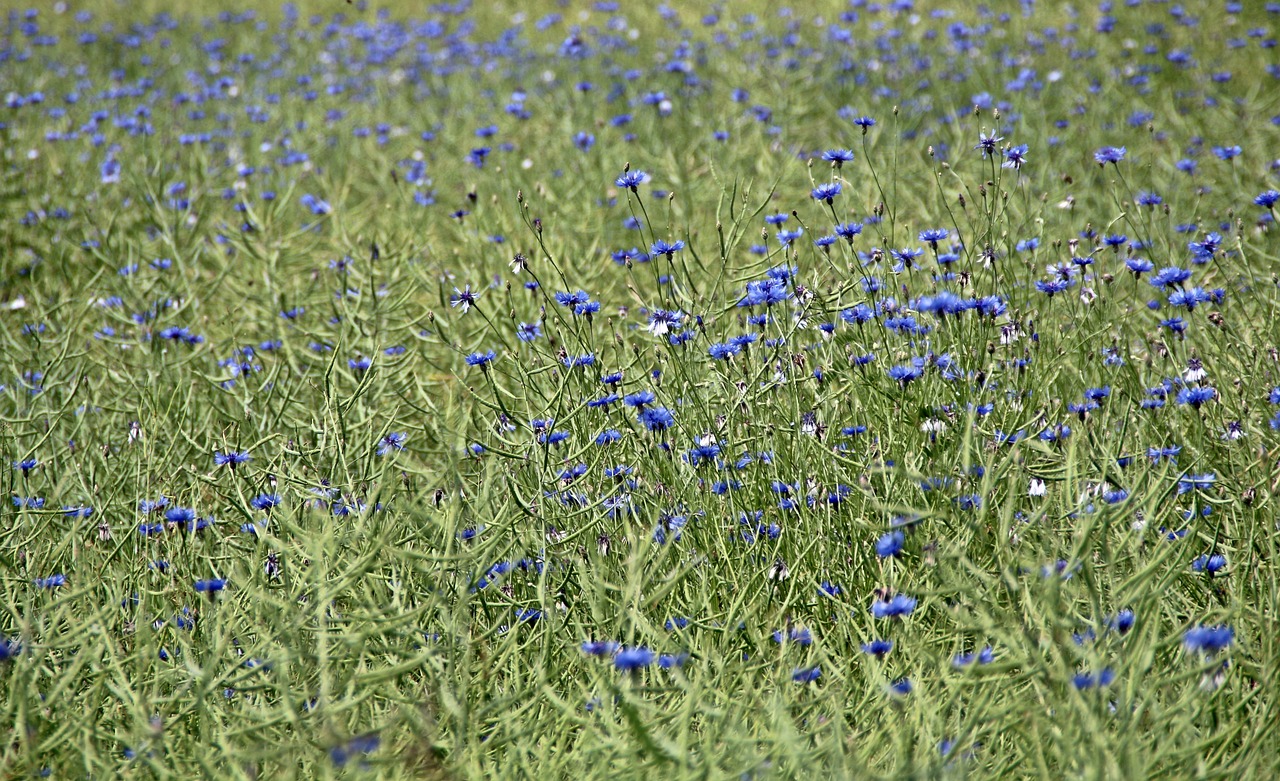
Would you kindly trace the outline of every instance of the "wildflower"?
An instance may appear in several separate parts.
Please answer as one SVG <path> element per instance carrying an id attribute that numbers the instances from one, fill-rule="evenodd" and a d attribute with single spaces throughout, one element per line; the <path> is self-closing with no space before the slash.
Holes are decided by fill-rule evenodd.
<path id="1" fill-rule="evenodd" d="M 1216 480 L 1216 475 L 1213 473 L 1205 473 L 1203 474 L 1189 474 L 1179 480 L 1177 492 L 1183 494 L 1198 490 L 1207 490 L 1212 487 Z"/>
<path id="2" fill-rule="evenodd" d="M 872 603 L 871 612 L 875 618 L 895 618 L 910 615 L 914 610 L 917 604 L 917 599 L 899 594 L 887 599 L 878 599 Z"/>
<path id="3" fill-rule="evenodd" d="M 252 456 L 247 452 L 236 452 L 232 451 L 227 453 L 219 452 L 215 452 L 213 457 L 215 466 L 227 466 L 234 471 L 238 465 L 246 463 L 252 460 Z"/>
<path id="4" fill-rule="evenodd" d="M 918 239 L 923 242 L 928 243 L 933 251 L 937 251 L 937 242 L 946 240 L 950 235 L 948 229 L 928 229 L 919 232 Z"/>
<path id="5" fill-rule="evenodd" d="M 1114 617 L 1109 617 L 1105 622 L 1107 628 L 1120 634 L 1126 634 L 1133 627 L 1135 620 L 1135 613 L 1130 609 L 1123 609 L 1117 613 Z"/>
<path id="6" fill-rule="evenodd" d="M 465 357 L 465 361 L 468 366 L 477 367 L 484 369 L 496 358 L 496 353 L 492 350 L 485 352 L 474 352 Z"/>
<path id="7" fill-rule="evenodd" d="M 1267 190 L 1257 196 L 1253 199 L 1253 203 L 1264 208 L 1271 209 L 1280 201 L 1280 191 L 1274 190 Z"/>
<path id="8" fill-rule="evenodd" d="M 953 657 L 952 663 L 954 667 L 961 668 L 969 666 L 975 663 L 982 665 L 990 664 L 994 659 L 994 651 L 989 645 L 977 652 L 961 653 Z"/>
<path id="9" fill-rule="evenodd" d="M 376 750 L 380 744 L 380 736 L 370 734 L 354 738 L 344 744 L 330 748 L 329 752 L 331 760 L 336 767 L 343 768 L 352 756 L 360 754 L 368 755 Z"/>
<path id="10" fill-rule="evenodd" d="M 1019 170 L 1026 162 L 1029 147 L 1025 144 L 1008 147 L 1004 152 L 1005 160 L 1001 167 Z"/>
<path id="11" fill-rule="evenodd" d="M 685 242 L 681 240 L 674 241 L 669 243 L 661 239 L 657 239 L 652 245 L 650 250 L 651 256 L 665 255 L 670 259 L 675 253 L 685 248 Z"/>
<path id="12" fill-rule="evenodd" d="M 276 506 L 280 504 L 282 498 L 277 494 L 261 494 L 250 500 L 250 506 L 254 509 L 262 511 L 269 511 Z"/>
<path id="13" fill-rule="evenodd" d="M 656 309 L 650 313 L 649 322 L 646 328 L 650 333 L 656 336 L 664 336 L 673 328 L 678 328 L 684 317 L 683 313 L 679 311 L 671 311 Z"/>
<path id="14" fill-rule="evenodd" d="M 1192 565 L 1193 571 L 1199 572 L 1203 572 L 1214 575 L 1221 570 L 1226 568 L 1227 564 L 1226 556 L 1219 554 L 1202 555 L 1193 560 Z"/>
<path id="15" fill-rule="evenodd" d="M 841 193 L 842 188 L 840 182 L 833 182 L 819 185 L 811 191 L 811 197 L 815 200 L 824 201 L 828 204 L 832 204 L 835 197 Z"/>
<path id="16" fill-rule="evenodd" d="M 988 133 L 984 132 L 980 132 L 979 143 L 972 148 L 976 151 L 981 151 L 984 157 L 994 156 L 997 150 L 997 145 L 1005 138 L 997 136 L 995 131 L 993 130 Z"/>
<path id="17" fill-rule="evenodd" d="M 64 574 L 59 573 L 45 577 L 36 579 L 32 582 L 36 587 L 44 589 L 53 589 L 66 585 L 67 579 Z"/>
<path id="18" fill-rule="evenodd" d="M 843 163 L 854 161 L 854 154 L 851 150 L 845 149 L 832 149 L 826 151 L 821 155 L 821 159 L 832 163 L 834 167 L 838 169 L 842 167 Z"/>
<path id="19" fill-rule="evenodd" d="M 1109 163 L 1116 165 L 1123 160 L 1127 151 L 1125 147 L 1113 147 L 1107 146 L 1099 149 L 1095 152 L 1094 157 L 1095 161 L 1102 167 Z"/>
<path id="20" fill-rule="evenodd" d="M 530 342 L 542 337 L 542 332 L 540 326 L 540 321 L 531 324 L 522 322 L 517 327 L 516 335 L 519 340 L 523 342 Z"/>
<path id="21" fill-rule="evenodd" d="M 633 648 L 620 650 L 613 659 L 615 668 L 622 671 L 634 672 L 648 666 L 654 662 L 656 655 L 652 650 L 642 647 Z"/>
<path id="22" fill-rule="evenodd" d="M 196 514 L 194 510 L 190 508 L 175 507 L 166 511 L 165 516 L 166 521 L 183 525 L 188 524 L 196 518 Z"/>
<path id="23" fill-rule="evenodd" d="M 869 655 L 875 656 L 878 659 L 883 659 L 892 649 L 894 644 L 891 640 L 876 639 L 861 645 L 861 650 Z"/>
<path id="24" fill-rule="evenodd" d="M 1105 668 L 1097 673 L 1082 672 L 1075 675 L 1072 682 L 1076 689 L 1081 690 L 1086 690 L 1094 688 L 1103 688 L 1110 685 L 1114 680 L 1115 676 L 1114 671 L 1109 668 Z"/>
<path id="25" fill-rule="evenodd" d="M 820 667 L 816 666 L 811 668 L 797 668 L 792 671 L 792 680 L 797 683 L 807 683 L 817 681 L 821 675 L 821 671 Z"/>
<path id="26" fill-rule="evenodd" d="M 913 365 L 900 365 L 891 367 L 887 370 L 887 374 L 890 379 L 899 383 L 901 387 L 905 389 L 911 382 L 921 377 L 923 373 L 921 369 Z"/>
<path id="27" fill-rule="evenodd" d="M 1176 399 L 1178 404 L 1183 405 L 1190 405 L 1197 410 L 1203 404 L 1216 398 L 1217 394 L 1216 390 L 1210 386 L 1200 386 L 1198 387 L 1184 387 L 1177 395 Z"/>
<path id="28" fill-rule="evenodd" d="M 664 407 L 646 407 L 638 413 L 638 420 L 650 431 L 657 432 L 664 431 L 674 425 L 675 419 L 671 412 Z"/>
<path id="29" fill-rule="evenodd" d="M 193 586 L 195 592 L 211 594 L 224 590 L 227 584 L 227 580 L 223 579 L 202 579 L 194 581 Z"/>
<path id="30" fill-rule="evenodd" d="M 581 649 L 586 655 L 601 656 L 605 656 L 613 654 L 620 647 L 618 642 L 607 640 L 601 640 L 599 641 L 584 641 L 581 645 Z"/>
<path id="31" fill-rule="evenodd" d="M 393 451 L 399 451 L 404 449 L 404 444 L 406 440 L 406 434 L 402 432 L 393 432 L 387 434 L 380 439 L 377 451 L 377 456 L 384 456 Z"/>
<path id="32" fill-rule="evenodd" d="M 903 549 L 905 537 L 903 531 L 897 530 L 885 534 L 878 539 L 876 543 L 875 548 L 877 555 L 882 558 L 889 558 L 897 556 Z"/>
<path id="33" fill-rule="evenodd" d="M 468 283 L 461 291 L 455 287 L 454 292 L 450 297 L 450 305 L 457 308 L 464 314 L 468 312 L 470 308 L 476 304 L 480 294 L 476 291 L 472 291 Z"/>
<path id="34" fill-rule="evenodd" d="M 1190 653 L 1197 653 L 1209 656 L 1213 656 L 1230 646 L 1234 638 L 1234 630 L 1227 625 L 1209 626 L 1200 625 L 1187 630 L 1184 636 L 1184 648 Z"/>
<path id="35" fill-rule="evenodd" d="M 615 179 L 615 185 L 619 187 L 626 188 L 635 194 L 639 185 L 648 182 L 650 178 L 649 174 L 639 171 L 632 171 L 628 170 Z"/>

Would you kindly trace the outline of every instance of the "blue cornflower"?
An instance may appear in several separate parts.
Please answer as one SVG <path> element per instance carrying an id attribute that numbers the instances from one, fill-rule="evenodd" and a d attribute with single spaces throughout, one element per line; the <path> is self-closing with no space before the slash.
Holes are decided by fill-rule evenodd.
<path id="1" fill-rule="evenodd" d="M 1253 202 L 1257 205 L 1271 210 L 1280 200 L 1280 191 L 1274 190 L 1265 191 L 1254 198 Z"/>
<path id="2" fill-rule="evenodd" d="M 1165 268 L 1157 271 L 1151 278 L 1151 287 L 1162 288 L 1178 286 L 1193 277 L 1188 269 L 1181 269 L 1176 266 L 1165 266 Z"/>
<path id="3" fill-rule="evenodd" d="M 1194 309 L 1198 305 L 1209 302 L 1212 298 L 1210 294 L 1200 287 L 1196 286 L 1189 289 L 1183 289 L 1175 291 L 1169 296 L 1168 301 L 1169 305 L 1176 307 L 1184 307 L 1189 311 Z"/>
<path id="4" fill-rule="evenodd" d="M 22 647 L 20 642 L 0 635 L 0 663 L 12 660 L 21 653 Z"/>
<path id="5" fill-rule="evenodd" d="M 807 683 L 817 681 L 821 675 L 821 668 L 817 666 L 810 668 L 797 668 L 792 671 L 792 680 L 797 683 Z"/>
<path id="6" fill-rule="evenodd" d="M 569 308 L 573 308 L 580 305 L 585 304 L 590 301 L 590 296 L 585 291 L 579 290 L 573 293 L 558 291 L 554 293 L 554 298 L 559 305 Z"/>
<path id="7" fill-rule="evenodd" d="M 519 608 L 515 608 L 516 621 L 519 623 L 535 623 L 544 617 L 542 611 L 537 609 L 527 608 L 523 609 Z"/>
<path id="8" fill-rule="evenodd" d="M 895 618 L 910 615 L 914 610 L 917 604 L 917 600 L 899 593 L 887 600 L 881 598 L 874 601 L 871 607 L 871 612 L 875 618 Z"/>
<path id="9" fill-rule="evenodd" d="M 14 469 L 20 470 L 24 478 L 28 476 L 30 472 L 36 468 L 40 462 L 35 458 L 29 458 L 13 462 Z"/>
<path id="10" fill-rule="evenodd" d="M 1212 656 L 1225 649 L 1233 643 L 1234 631 L 1231 627 L 1225 625 L 1217 626 L 1208 626 L 1200 625 L 1187 630 L 1184 637 L 1184 646 L 1189 653 L 1198 653 Z"/>
<path id="11" fill-rule="evenodd" d="M 1125 147 L 1115 147 L 1107 146 L 1099 149 L 1095 152 L 1094 157 L 1101 167 L 1109 163 L 1118 165 L 1119 162 L 1123 160 L 1127 151 Z"/>
<path id="12" fill-rule="evenodd" d="M 675 667 L 681 667 L 688 660 L 689 656 L 687 653 L 681 653 L 679 654 L 663 654 L 658 657 L 658 665 L 663 669 L 671 669 Z"/>
<path id="13" fill-rule="evenodd" d="M 516 333 L 517 338 L 523 342 L 530 342 L 542 337 L 542 332 L 540 326 L 540 321 L 532 323 L 521 322 L 518 327 Z"/>
<path id="14" fill-rule="evenodd" d="M 1154 268 L 1154 264 L 1149 260 L 1135 257 L 1133 258 L 1128 258 L 1125 262 L 1127 269 L 1133 273 L 1136 277 L 1140 277 L 1144 273 L 1151 272 Z"/>
<path id="15" fill-rule="evenodd" d="M 187 524 L 196 519 L 196 513 L 192 508 L 175 507 L 166 511 L 165 517 L 168 522 L 183 524 Z"/>
<path id="16" fill-rule="evenodd" d="M 608 640 L 601 640 L 599 641 L 584 641 L 581 645 L 581 649 L 586 655 L 601 656 L 607 656 L 612 654 L 619 649 L 619 642 Z"/>
<path id="17" fill-rule="evenodd" d="M 626 395 L 623 399 L 623 403 L 628 406 L 641 409 L 655 401 L 656 397 L 652 391 L 646 389 Z"/>
<path id="18" fill-rule="evenodd" d="M 225 589 L 228 581 L 224 579 L 202 579 L 194 581 L 193 587 L 196 592 L 212 594 Z"/>
<path id="19" fill-rule="evenodd" d="M 961 653 L 953 657 L 952 662 L 953 666 L 957 668 L 962 668 L 976 663 L 980 665 L 990 664 L 994 659 L 994 651 L 989 645 L 977 652 Z"/>
<path id="20" fill-rule="evenodd" d="M 882 535 L 876 542 L 875 549 L 878 556 L 882 558 L 887 558 L 894 557 L 902 551 L 904 545 L 905 537 L 904 533 L 900 530 L 895 530 Z"/>
<path id="21" fill-rule="evenodd" d="M 1211 488 L 1216 481 L 1216 475 L 1212 472 L 1201 474 L 1189 474 L 1179 480 L 1177 491 L 1178 494 L 1183 494 L 1198 490 L 1207 490 Z"/>
<path id="22" fill-rule="evenodd" d="M 718 343 L 710 346 L 709 353 L 712 358 L 718 360 L 725 360 L 739 353 L 741 349 L 738 345 L 729 343 Z"/>
<path id="23" fill-rule="evenodd" d="M 803 235 L 804 231 L 803 227 L 798 227 L 793 230 L 781 230 L 777 232 L 777 238 L 780 244 L 784 246 L 789 245 Z"/>
<path id="24" fill-rule="evenodd" d="M 1193 571 L 1200 572 L 1205 572 L 1212 575 L 1227 567 L 1227 560 L 1225 556 L 1220 554 L 1214 554 L 1212 555 L 1202 555 L 1193 560 L 1192 565 Z"/>
<path id="25" fill-rule="evenodd" d="M 1135 622 L 1135 615 L 1132 609 L 1122 609 L 1113 617 L 1109 617 L 1105 622 L 1107 628 L 1120 634 L 1126 634 L 1133 626 Z"/>
<path id="26" fill-rule="evenodd" d="M 835 226 L 833 230 L 836 235 L 846 239 L 851 244 L 855 236 L 860 235 L 864 227 L 859 223 L 842 223 Z"/>
<path id="27" fill-rule="evenodd" d="M 738 302 L 737 307 L 769 306 L 787 301 L 791 295 L 784 280 L 766 279 L 747 283 L 746 295 Z"/>
<path id="28" fill-rule="evenodd" d="M 821 160 L 832 162 L 836 168 L 841 168 L 844 163 L 854 161 L 854 154 L 851 150 L 839 148 L 825 151 L 821 156 Z"/>
<path id="29" fill-rule="evenodd" d="M 379 736 L 371 734 L 353 738 L 344 744 L 332 747 L 328 750 L 331 760 L 336 767 L 341 768 L 355 755 L 362 754 L 369 754 L 377 749 L 381 741 Z"/>
<path id="30" fill-rule="evenodd" d="M 1094 688 L 1102 688 L 1111 684 L 1114 680 L 1115 676 L 1114 671 L 1109 668 L 1105 668 L 1097 673 L 1092 673 L 1084 672 L 1077 674 L 1073 677 L 1073 685 L 1079 690 L 1086 690 Z"/>
<path id="31" fill-rule="evenodd" d="M 378 456 L 384 456 L 393 451 L 398 451 L 403 450 L 406 439 L 406 434 L 402 432 L 391 432 L 382 437 L 378 444 L 377 453 Z"/>
<path id="32" fill-rule="evenodd" d="M 835 197 L 841 193 L 842 187 L 839 182 L 834 182 L 817 185 L 811 192 L 811 197 L 816 200 L 820 201 L 824 201 L 828 204 L 832 204 Z"/>
<path id="33" fill-rule="evenodd" d="M 656 432 L 663 431 L 674 425 L 675 419 L 671 412 L 664 407 L 646 407 L 638 414 L 638 420 L 642 424 L 650 431 Z"/>
<path id="34" fill-rule="evenodd" d="M 897 365 L 890 367 L 887 371 L 887 376 L 900 384 L 902 388 L 906 388 L 911 382 L 921 377 L 923 373 L 921 369 L 913 365 Z"/>
<path id="35" fill-rule="evenodd" d="M 614 658 L 614 667 L 621 671 L 637 671 L 653 663 L 657 655 L 652 650 L 642 647 L 633 648 L 620 650 Z"/>
<path id="36" fill-rule="evenodd" d="M 1005 160 L 1001 167 L 1019 170 L 1026 163 L 1028 151 L 1028 146 L 1024 144 L 1008 147 L 1004 152 Z"/>
<path id="37" fill-rule="evenodd" d="M 215 452 L 213 457 L 215 466 L 227 466 L 234 470 L 238 465 L 252 461 L 252 456 L 247 452 L 237 452 L 231 451 L 226 453 L 220 452 Z"/>
<path id="38" fill-rule="evenodd" d="M 862 645 L 861 648 L 863 652 L 881 659 L 891 651 L 894 645 L 891 640 L 879 639 L 875 639 Z"/>
<path id="39" fill-rule="evenodd" d="M 1201 387 L 1185 387 L 1178 392 L 1176 399 L 1177 403 L 1184 405 L 1188 404 L 1197 410 L 1203 404 L 1216 398 L 1217 394 L 1216 389 L 1210 386 L 1203 386 Z"/>
<path id="40" fill-rule="evenodd" d="M 455 287 L 454 292 L 450 297 L 450 305 L 459 308 L 464 315 L 469 309 L 477 303 L 480 293 L 477 291 L 472 291 L 468 283 L 461 291 Z"/>
<path id="41" fill-rule="evenodd" d="M 66 584 L 68 578 L 63 574 L 60 573 L 36 579 L 32 582 L 36 587 L 44 589 L 52 589 L 60 587 Z"/>
<path id="42" fill-rule="evenodd" d="M 984 157 L 995 156 L 999 142 L 1004 141 L 1003 137 L 998 137 L 993 129 L 990 133 L 980 132 L 979 143 L 972 148 L 976 151 L 981 151 Z"/>
<path id="43" fill-rule="evenodd" d="M 276 506 L 280 504 L 282 498 L 277 494 L 260 494 L 250 501 L 251 508 L 262 511 L 269 511 Z"/>
<path id="44" fill-rule="evenodd" d="M 928 243 L 935 252 L 937 251 L 937 243 L 948 239 L 950 235 L 949 230 L 941 227 L 936 229 L 927 229 L 919 232 L 918 239 L 923 242 Z"/>
<path id="45" fill-rule="evenodd" d="M 145 499 L 139 500 L 138 507 L 139 512 L 146 514 L 159 511 L 168 505 L 169 499 L 163 496 L 155 500 L 151 500 Z"/>
<path id="46" fill-rule="evenodd" d="M 465 361 L 468 366 L 479 367 L 486 370 L 488 364 L 496 359 L 496 353 L 492 350 L 485 352 L 474 352 L 465 357 Z"/>
<path id="47" fill-rule="evenodd" d="M 664 255 L 670 258 L 677 252 L 685 249 L 685 242 L 681 240 L 677 240 L 669 243 L 661 239 L 657 239 L 650 248 L 651 255 L 655 256 Z"/>
<path id="48" fill-rule="evenodd" d="M 1050 280 L 1037 280 L 1034 284 L 1035 289 L 1040 292 L 1051 298 L 1055 295 L 1066 291 L 1071 285 L 1071 280 L 1067 279 L 1052 279 Z"/>
<path id="49" fill-rule="evenodd" d="M 639 185 L 647 182 L 651 179 L 648 174 L 641 171 L 632 171 L 628 170 L 615 179 L 615 186 L 626 188 L 636 193 Z"/>

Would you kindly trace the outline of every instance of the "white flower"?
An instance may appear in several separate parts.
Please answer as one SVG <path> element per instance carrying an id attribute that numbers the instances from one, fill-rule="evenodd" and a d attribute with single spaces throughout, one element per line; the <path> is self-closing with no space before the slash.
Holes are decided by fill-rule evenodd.
<path id="1" fill-rule="evenodd" d="M 1041 479 L 1032 477 L 1029 484 L 1028 495 L 1032 497 L 1041 497 L 1045 495 L 1047 491 L 1047 487 L 1045 482 Z"/>

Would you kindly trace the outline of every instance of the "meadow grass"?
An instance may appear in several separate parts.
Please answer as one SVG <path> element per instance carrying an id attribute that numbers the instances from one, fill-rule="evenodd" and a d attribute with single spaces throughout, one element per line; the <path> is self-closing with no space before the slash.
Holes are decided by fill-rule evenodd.
<path id="1" fill-rule="evenodd" d="M 458 3 L 382 10 L 363 4 L 168 7 L 168 3 L 66 3 L 5 12 L 0 31 L 0 436 L 10 497 L 0 509 L 1 776 L 16 778 L 1273 778 L 1280 776 L 1275 485 L 1280 481 L 1276 206 L 1280 164 L 1276 2 L 874 3 L 811 6 Z"/>

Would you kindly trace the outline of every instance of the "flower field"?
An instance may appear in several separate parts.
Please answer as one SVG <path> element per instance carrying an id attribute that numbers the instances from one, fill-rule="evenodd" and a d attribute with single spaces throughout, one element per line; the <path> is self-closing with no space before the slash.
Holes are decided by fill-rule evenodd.
<path id="1" fill-rule="evenodd" d="M 1280 778 L 1280 260 L 1280 1 L 1118 0 L 951 3 L 899 0 L 815 4 L 551 2 L 196 4 L 43 2 L 0 15 L 0 446 L 7 497 L 0 516 L 0 778 L 887 778 Z"/>

